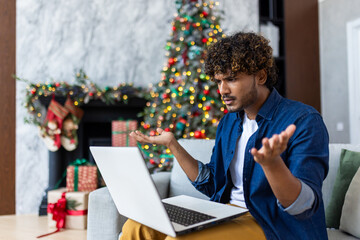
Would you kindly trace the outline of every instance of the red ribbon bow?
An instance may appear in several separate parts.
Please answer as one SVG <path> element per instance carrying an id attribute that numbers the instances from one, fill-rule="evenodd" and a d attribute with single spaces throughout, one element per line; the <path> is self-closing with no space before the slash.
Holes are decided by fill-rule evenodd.
<path id="1" fill-rule="evenodd" d="M 53 232 L 36 237 L 39 238 L 47 236 L 55 233 L 60 231 L 60 229 L 65 227 L 66 214 L 67 215 L 73 215 L 78 216 L 85 215 L 87 214 L 87 210 L 67 210 L 66 207 L 66 192 L 63 192 L 60 199 L 55 203 L 49 203 L 47 208 L 47 212 L 53 214 L 52 220 L 56 221 L 56 228 L 58 229 Z"/>
<path id="2" fill-rule="evenodd" d="M 56 227 L 58 229 L 53 232 L 38 236 L 37 238 L 39 238 L 47 236 L 55 233 L 60 231 L 60 229 L 65 227 L 66 211 L 66 200 L 65 196 L 66 192 L 62 193 L 61 198 L 56 202 L 58 203 L 50 203 L 48 204 L 47 211 L 48 213 L 52 213 L 53 215 L 52 219 L 56 221 Z"/>
<path id="3" fill-rule="evenodd" d="M 49 203 L 48 206 L 47 212 L 50 213 L 54 214 L 53 215 L 52 219 L 57 222 L 56 227 L 58 229 L 60 229 L 65 227 L 65 221 L 67 213 L 66 210 L 66 201 L 65 194 L 67 193 L 63 192 L 61 197 L 58 201 L 57 203 Z"/>

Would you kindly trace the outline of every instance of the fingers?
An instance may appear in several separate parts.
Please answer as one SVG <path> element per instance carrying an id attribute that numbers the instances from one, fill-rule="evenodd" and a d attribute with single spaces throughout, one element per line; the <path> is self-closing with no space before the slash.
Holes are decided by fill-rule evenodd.
<path id="1" fill-rule="evenodd" d="M 257 148 L 252 148 L 250 152 L 253 156 L 255 161 L 258 162 L 262 162 L 265 157 L 269 155 L 272 151 L 270 144 L 270 142 L 268 138 L 264 138 L 262 141 L 263 147 L 259 150 L 255 149 Z"/>
<path id="2" fill-rule="evenodd" d="M 271 149 L 273 144 L 270 144 L 270 142 L 268 138 L 263 138 L 262 142 L 263 146 L 263 152 L 266 153 L 271 152 Z"/>
<path id="3" fill-rule="evenodd" d="M 279 155 L 284 151 L 286 150 L 289 139 L 292 137 L 297 127 L 293 124 L 291 124 L 283 131 L 279 134 L 274 134 L 270 139 L 266 138 L 263 138 L 262 143 L 263 146 L 258 150 L 254 148 L 252 150 L 251 148 L 251 153 L 254 157 L 255 162 L 261 162 L 266 159 L 270 159 L 275 157 Z"/>
<path id="4" fill-rule="evenodd" d="M 263 154 L 255 148 L 252 148 L 250 152 L 253 156 L 255 161 L 261 163 L 264 158 L 264 154 Z"/>
<path id="5" fill-rule="evenodd" d="M 138 142 L 145 143 L 150 142 L 150 138 L 139 131 L 137 130 L 135 131 L 134 131 L 129 134 L 130 136 L 135 138 Z"/>
<path id="6" fill-rule="evenodd" d="M 275 147 L 279 146 L 280 143 L 282 138 L 281 139 L 280 135 L 276 134 L 274 134 L 270 140 L 271 146 L 271 148 L 277 148 Z"/>
<path id="7" fill-rule="evenodd" d="M 164 130 L 161 128 L 157 128 L 157 132 L 161 135 Z"/>
<path id="8" fill-rule="evenodd" d="M 280 133 L 279 138 L 279 147 L 283 149 L 284 148 L 286 148 L 287 143 L 294 133 L 296 129 L 296 126 L 294 124 L 290 124 L 285 130 Z"/>
<path id="9" fill-rule="evenodd" d="M 285 130 L 286 135 L 287 134 L 288 139 L 290 139 L 294 133 L 296 129 L 296 126 L 293 124 L 289 125 Z"/>

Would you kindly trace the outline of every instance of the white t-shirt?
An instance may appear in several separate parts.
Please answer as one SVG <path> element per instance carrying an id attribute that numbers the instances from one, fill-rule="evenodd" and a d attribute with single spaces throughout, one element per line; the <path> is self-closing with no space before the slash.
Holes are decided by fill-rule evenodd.
<path id="1" fill-rule="evenodd" d="M 253 134 L 257 131 L 258 127 L 256 120 L 249 120 L 245 112 L 243 122 L 243 132 L 237 142 L 236 151 L 230 165 L 230 170 L 232 181 L 234 185 L 231 191 L 230 199 L 230 203 L 239 206 L 247 208 L 245 202 L 243 188 L 243 170 L 245 151 L 246 146 L 249 139 Z"/>

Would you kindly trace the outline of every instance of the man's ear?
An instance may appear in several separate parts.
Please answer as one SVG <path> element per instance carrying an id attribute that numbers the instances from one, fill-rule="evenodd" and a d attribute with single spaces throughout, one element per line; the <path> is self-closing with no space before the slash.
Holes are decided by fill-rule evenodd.
<path id="1" fill-rule="evenodd" d="M 257 83 L 260 85 L 265 85 L 265 84 L 267 80 L 267 73 L 265 69 L 261 69 L 263 70 L 258 71 L 256 75 Z"/>

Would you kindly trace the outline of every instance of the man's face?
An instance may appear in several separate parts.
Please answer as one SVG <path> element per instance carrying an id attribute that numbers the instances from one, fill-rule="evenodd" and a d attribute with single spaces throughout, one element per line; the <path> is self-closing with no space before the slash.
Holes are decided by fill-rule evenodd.
<path id="1" fill-rule="evenodd" d="M 242 73 L 238 73 L 233 78 L 230 74 L 217 74 L 213 77 L 218 86 L 222 98 L 226 105 L 229 112 L 236 112 L 250 107 L 255 104 L 258 98 L 258 93 L 256 85 L 255 75 L 249 75 Z"/>

